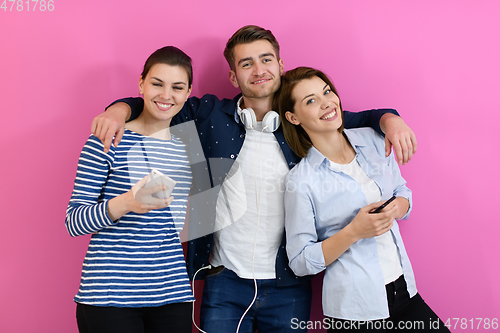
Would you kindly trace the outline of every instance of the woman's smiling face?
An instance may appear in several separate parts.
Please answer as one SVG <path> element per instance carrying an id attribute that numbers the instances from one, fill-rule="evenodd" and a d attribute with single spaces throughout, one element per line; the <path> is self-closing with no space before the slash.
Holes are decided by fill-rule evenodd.
<path id="1" fill-rule="evenodd" d="M 287 112 L 286 115 L 287 120 L 296 125 L 300 124 L 309 135 L 320 132 L 336 130 L 341 127 L 342 123 L 340 100 L 327 83 L 315 75 L 314 77 L 300 81 L 295 87 L 292 92 L 292 96 L 295 103 L 293 112 Z"/>
<path id="2" fill-rule="evenodd" d="M 189 83 L 188 75 L 185 69 L 180 66 L 173 66 L 162 63 L 158 63 L 152 66 L 145 78 L 141 78 L 139 82 L 139 87 L 144 96 L 144 111 L 146 111 L 153 117 L 162 121 L 169 120 L 177 114 L 182 108 L 190 94 L 191 90 Z"/>

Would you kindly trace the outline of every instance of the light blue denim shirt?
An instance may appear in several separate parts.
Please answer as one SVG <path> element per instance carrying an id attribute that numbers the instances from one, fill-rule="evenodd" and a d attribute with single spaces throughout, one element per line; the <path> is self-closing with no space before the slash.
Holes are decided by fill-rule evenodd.
<path id="1" fill-rule="evenodd" d="M 324 315 L 334 318 L 356 320 L 375 320 L 389 317 L 386 291 L 383 274 L 379 264 L 376 238 L 361 239 L 355 243 L 333 263 L 326 267 L 322 250 L 322 242 L 342 229 L 352 221 L 360 209 L 368 205 L 366 198 L 359 184 L 349 176 L 331 167 L 330 161 L 313 146 L 305 158 L 290 171 L 286 179 L 285 206 L 285 224 L 289 265 L 295 274 L 300 276 L 318 273 L 326 269 L 323 286 L 322 300 Z M 387 200 L 393 195 L 408 198 L 411 207 L 403 218 L 407 220 L 412 206 L 411 191 L 407 188 L 393 154 L 385 158 L 385 140 L 369 127 L 344 131 L 356 153 L 356 159 L 369 178 L 375 181 L 380 190 L 382 200 Z M 400 234 L 398 225 L 395 220 L 391 232 L 399 253 L 404 276 L 411 298 L 417 293 L 413 271 Z"/>

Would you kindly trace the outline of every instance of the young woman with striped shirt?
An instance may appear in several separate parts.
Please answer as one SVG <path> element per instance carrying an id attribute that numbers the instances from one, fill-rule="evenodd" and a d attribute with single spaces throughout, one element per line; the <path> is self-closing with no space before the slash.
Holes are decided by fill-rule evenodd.
<path id="1" fill-rule="evenodd" d="M 184 143 L 169 132 L 170 120 L 180 111 L 190 94 L 192 86 L 192 71 L 191 60 L 183 51 L 171 46 L 156 50 L 147 60 L 139 81 L 139 87 L 145 102 L 144 109 L 140 116 L 127 124 L 120 143 L 104 154 L 102 142 L 91 134 L 81 153 L 73 193 L 67 209 L 66 226 L 71 236 L 93 234 L 83 264 L 80 288 L 74 300 L 77 304 L 77 321 L 80 332 L 191 332 L 191 305 L 194 300 L 191 290 L 179 235 L 183 227 L 192 177 Z M 154 198 L 153 193 L 162 190 L 161 186 L 145 189 L 144 185 L 151 169 L 157 169 L 177 182 L 171 197 L 167 199 Z"/>

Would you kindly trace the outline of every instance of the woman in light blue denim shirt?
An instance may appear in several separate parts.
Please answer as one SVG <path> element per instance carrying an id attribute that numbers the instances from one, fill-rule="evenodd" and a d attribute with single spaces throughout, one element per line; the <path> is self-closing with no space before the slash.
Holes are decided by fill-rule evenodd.
<path id="1" fill-rule="evenodd" d="M 323 311 L 326 317 L 322 324 L 329 332 L 350 331 L 382 332 L 393 329 L 408 329 L 416 331 L 449 332 L 442 322 L 417 293 L 413 271 L 400 234 L 396 219 L 407 219 L 411 209 L 411 192 L 407 187 L 392 153 L 386 158 L 384 139 L 374 131 L 368 128 L 344 130 L 341 103 L 334 86 L 324 73 L 307 67 L 300 67 L 285 73 L 276 103 L 282 119 L 287 119 L 282 124 L 286 140 L 295 153 L 304 159 L 287 175 L 285 196 L 287 251 L 291 268 L 297 276 L 316 274 L 326 269 L 323 286 Z M 393 195 L 397 197 L 378 214 L 371 212 Z"/>

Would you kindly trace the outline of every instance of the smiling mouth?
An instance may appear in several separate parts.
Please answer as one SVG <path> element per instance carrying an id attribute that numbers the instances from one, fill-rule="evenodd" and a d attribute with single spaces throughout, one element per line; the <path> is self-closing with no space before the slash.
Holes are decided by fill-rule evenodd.
<path id="1" fill-rule="evenodd" d="M 252 84 L 259 84 L 264 83 L 270 81 L 270 79 L 260 79 L 262 80 L 257 80 L 252 82 Z"/>
<path id="2" fill-rule="evenodd" d="M 165 103 L 157 102 L 158 101 L 154 102 L 161 111 L 167 111 L 174 105 L 170 103 Z"/>
<path id="3" fill-rule="evenodd" d="M 336 109 L 335 109 L 330 112 L 319 118 L 322 120 L 327 120 L 332 118 L 336 116 L 337 114 Z"/>

